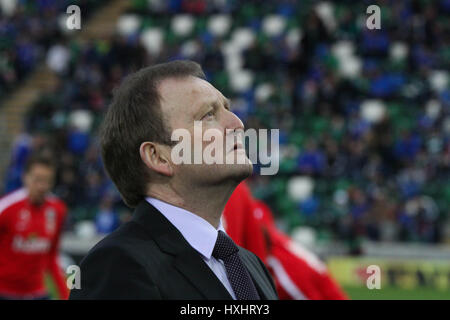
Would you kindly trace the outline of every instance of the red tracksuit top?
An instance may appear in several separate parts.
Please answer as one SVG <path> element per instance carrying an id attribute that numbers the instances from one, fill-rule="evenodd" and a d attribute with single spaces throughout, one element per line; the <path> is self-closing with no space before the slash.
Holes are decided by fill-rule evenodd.
<path id="1" fill-rule="evenodd" d="M 285 234 L 277 229 L 270 208 L 261 201 L 254 198 L 245 182 L 241 182 L 237 187 L 226 204 L 222 221 L 227 234 L 239 245 L 256 254 L 266 265 L 271 273 L 275 283 L 278 295 L 280 300 L 302 299 L 327 300 L 334 300 L 349 299 L 328 272 L 325 265 L 316 256 L 293 241 Z"/>
<path id="2" fill-rule="evenodd" d="M 49 194 L 41 205 L 37 206 L 30 203 L 26 188 L 21 188 L 0 198 L 0 296 L 20 298 L 29 298 L 41 296 L 48 294 L 44 283 L 44 275 L 46 271 L 50 272 L 58 289 L 60 298 L 66 299 L 68 295 L 68 290 L 65 283 L 64 276 L 57 261 L 60 236 L 67 210 L 65 204 L 55 196 Z"/>

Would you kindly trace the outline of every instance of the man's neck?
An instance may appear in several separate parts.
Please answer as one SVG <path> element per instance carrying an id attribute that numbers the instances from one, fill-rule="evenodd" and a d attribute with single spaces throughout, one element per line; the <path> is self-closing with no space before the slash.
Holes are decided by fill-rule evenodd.
<path id="1" fill-rule="evenodd" d="M 164 187 L 158 186 L 158 188 L 149 188 L 148 196 L 152 197 L 189 211 L 199 216 L 207 221 L 217 229 L 225 206 L 229 198 L 237 185 L 236 183 L 230 183 L 226 185 L 198 187 L 194 189 L 190 186 L 189 190 L 180 188 L 176 191 L 166 184 Z"/>

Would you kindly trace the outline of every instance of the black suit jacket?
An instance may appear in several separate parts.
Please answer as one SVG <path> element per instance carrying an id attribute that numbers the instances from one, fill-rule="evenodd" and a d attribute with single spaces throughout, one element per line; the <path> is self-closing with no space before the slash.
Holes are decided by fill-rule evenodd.
<path id="1" fill-rule="evenodd" d="M 224 300 L 233 299 L 227 290 L 195 249 L 189 245 L 182 235 L 155 207 L 144 200 L 136 207 L 132 219 L 107 236 L 91 249 L 87 255 L 81 262 L 81 289 L 71 289 L 70 299 L 205 299 Z M 252 277 L 261 299 L 278 299 L 273 281 L 265 266 L 258 257 L 240 246 L 238 253 Z"/>

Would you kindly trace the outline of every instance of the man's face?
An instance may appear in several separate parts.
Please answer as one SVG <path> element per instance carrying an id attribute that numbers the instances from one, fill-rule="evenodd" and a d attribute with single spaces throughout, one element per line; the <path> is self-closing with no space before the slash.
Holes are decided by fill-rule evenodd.
<path id="1" fill-rule="evenodd" d="M 206 164 L 203 158 L 201 164 L 181 164 L 176 166 L 175 173 L 186 182 L 202 184 L 217 184 L 224 180 L 233 179 L 240 182 L 252 173 L 253 167 L 251 162 L 246 155 L 244 147 L 235 147 L 235 141 L 241 142 L 243 146 L 243 141 L 235 138 L 236 134 L 233 130 L 244 130 L 243 122 L 231 111 L 229 101 L 219 91 L 206 81 L 199 78 L 191 76 L 179 79 L 167 79 L 161 82 L 159 89 L 162 98 L 161 105 L 162 111 L 171 130 L 182 129 L 189 131 L 191 139 L 191 154 L 194 155 L 194 144 L 201 145 L 203 151 L 215 140 L 203 141 L 203 134 L 206 130 L 214 129 L 216 133 L 220 132 L 224 147 L 217 151 L 218 159 L 223 159 L 223 163 L 215 164 Z M 194 136 L 194 123 L 201 121 L 202 134 Z M 241 161 L 237 162 L 238 157 Z"/>
<path id="2" fill-rule="evenodd" d="M 41 164 L 34 164 L 24 176 L 24 184 L 27 189 L 29 194 L 29 198 L 32 203 L 39 204 L 43 202 L 46 194 L 50 191 L 53 185 L 54 177 L 54 169 L 48 166 Z"/>

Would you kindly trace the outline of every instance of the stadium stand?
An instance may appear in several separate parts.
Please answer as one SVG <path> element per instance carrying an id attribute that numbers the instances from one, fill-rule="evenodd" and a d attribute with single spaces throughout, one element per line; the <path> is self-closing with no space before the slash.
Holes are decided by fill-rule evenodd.
<path id="1" fill-rule="evenodd" d="M 42 35 L 33 38 L 30 45 L 47 54 L 36 58 L 46 62 L 58 77 L 57 88 L 43 94 L 30 108 L 25 121 L 25 130 L 13 147 L 4 192 L 18 189 L 24 161 L 31 150 L 50 146 L 60 163 L 56 192 L 70 207 L 69 229 L 86 220 L 96 221 L 98 232 L 109 233 L 129 214 L 103 170 L 95 133 L 110 99 L 112 90 L 125 75 L 143 66 L 172 59 L 193 59 L 203 66 L 210 81 L 232 100 L 233 111 L 243 120 L 247 128 L 280 128 L 280 172 L 274 177 L 254 176 L 248 181 L 255 196 L 267 202 L 287 232 L 301 225 L 313 227 L 322 241 L 346 240 L 357 254 L 360 239 L 379 241 L 449 242 L 450 156 L 450 38 L 446 36 L 450 31 L 450 1 L 383 1 L 382 30 L 374 32 L 365 28 L 365 9 L 370 2 L 342 1 L 335 3 L 308 1 L 233 1 L 133 0 L 129 9 L 118 20 L 116 33 L 110 37 L 81 42 L 69 38 L 61 42 L 51 42 Z M 20 77 L 36 64 L 34 58 L 17 56 L 12 63 L 7 52 L 6 68 Z M 19 28 L 20 19 L 10 20 L 2 15 L 2 27 Z M 8 41 L 22 47 L 22 39 L 8 37 Z M 1 88 L 17 85 L 2 78 Z"/>
<path id="2" fill-rule="evenodd" d="M 89 17 L 103 1 L 83 0 L 70 1 L 44 0 L 35 1 L 31 0 L 16 1 L 2 1 L 1 7 L 0 24 L 0 99 L 2 99 L 6 93 L 16 87 L 43 59 L 51 47 L 65 39 L 67 35 L 62 26 L 65 23 L 64 16 L 66 9 L 69 5 L 78 5 L 86 14 L 85 18 Z"/>

